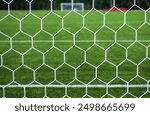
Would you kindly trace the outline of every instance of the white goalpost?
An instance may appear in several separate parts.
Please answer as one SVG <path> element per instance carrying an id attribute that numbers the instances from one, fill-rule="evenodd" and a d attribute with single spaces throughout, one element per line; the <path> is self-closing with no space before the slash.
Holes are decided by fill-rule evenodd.
<path id="1" fill-rule="evenodd" d="M 84 3 L 61 3 L 60 6 L 60 10 L 62 11 L 75 10 L 84 11 Z"/>

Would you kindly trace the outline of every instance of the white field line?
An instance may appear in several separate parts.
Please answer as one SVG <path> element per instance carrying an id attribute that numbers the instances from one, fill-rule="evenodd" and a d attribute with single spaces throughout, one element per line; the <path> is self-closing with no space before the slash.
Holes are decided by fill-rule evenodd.
<path id="1" fill-rule="evenodd" d="M 53 40 L 55 41 L 51 40 L 34 40 L 32 41 L 36 43 L 46 42 L 44 43 L 51 42 L 63 42 L 61 43 L 69 42 L 73 42 L 73 40 Z M 16 43 L 28 43 L 33 42 L 30 40 L 17 40 L 19 41 L 16 40 L 11 42 Z M 75 42 L 94 42 L 94 40 L 75 40 Z M 115 42 L 115 40 L 96 40 L 96 42 Z M 117 40 L 117 42 L 135 42 L 136 40 Z M 150 42 L 150 40 L 137 40 L 139 42 Z M 10 41 L 0 41 L 0 43 L 10 43 Z"/>
<path id="2" fill-rule="evenodd" d="M 108 88 L 106 87 L 111 88 L 150 88 L 150 85 L 145 84 L 141 84 L 127 85 L 118 84 L 116 85 L 7 85 L 9 86 L 4 85 L 0 85 L 0 87 L 16 88 L 19 87 L 19 88 L 24 87 L 35 88 L 36 87 L 40 88 L 44 87 L 51 88 L 65 88 L 63 87 L 72 88 L 87 88 L 85 87 L 92 88 Z"/>

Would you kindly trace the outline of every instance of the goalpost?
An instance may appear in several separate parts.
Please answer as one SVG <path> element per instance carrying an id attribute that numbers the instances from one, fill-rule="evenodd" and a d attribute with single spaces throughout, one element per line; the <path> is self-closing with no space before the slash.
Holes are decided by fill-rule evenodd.
<path id="1" fill-rule="evenodd" d="M 75 10 L 84 11 L 84 3 L 61 3 L 60 6 L 61 11 Z"/>

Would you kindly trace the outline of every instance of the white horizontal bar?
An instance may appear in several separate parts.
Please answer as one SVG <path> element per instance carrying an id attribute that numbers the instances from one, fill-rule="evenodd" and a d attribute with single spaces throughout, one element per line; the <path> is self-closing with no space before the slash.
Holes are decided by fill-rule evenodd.
<path id="1" fill-rule="evenodd" d="M 44 87 L 53 88 L 65 88 L 63 87 L 72 88 L 87 88 L 85 87 L 92 88 L 108 88 L 106 87 L 111 88 L 144 88 L 149 87 L 150 89 L 150 85 L 144 84 L 139 84 L 135 85 L 137 84 L 129 85 L 116 84 L 118 85 L 113 84 L 115 85 L 7 85 L 9 86 L 4 85 L 0 85 L 0 87 L 17 88 L 15 87 L 28 87 L 33 88 L 37 87 L 40 88 Z"/>
<path id="2" fill-rule="evenodd" d="M 67 42 L 73 42 L 73 40 L 53 40 L 55 41 L 51 40 L 33 40 L 34 43 L 35 41 L 35 43 L 46 42 L 44 43 L 51 42 L 64 42 L 62 43 Z M 150 40 L 117 40 L 117 42 L 136 42 L 134 41 L 139 42 L 150 42 Z M 20 42 L 24 43 L 33 42 L 28 40 L 16 40 L 11 42 L 18 43 L 22 43 Z M 94 40 L 75 40 L 75 42 L 94 42 Z M 96 42 L 115 42 L 115 40 L 96 40 Z M 2 43 L 7 43 L 11 41 L 9 41 L 0 41 Z"/>
<path id="3" fill-rule="evenodd" d="M 84 3 L 79 3 L 81 2 L 77 3 L 73 3 L 73 5 L 84 5 Z M 72 3 L 61 3 L 61 5 L 72 5 Z"/>

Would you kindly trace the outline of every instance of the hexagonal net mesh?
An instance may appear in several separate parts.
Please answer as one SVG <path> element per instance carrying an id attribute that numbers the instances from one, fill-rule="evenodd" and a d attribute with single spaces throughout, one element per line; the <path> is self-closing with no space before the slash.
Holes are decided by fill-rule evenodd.
<path id="1" fill-rule="evenodd" d="M 43 1 L 31 0 L 22 0 L 22 2 L 15 0 L 1 0 L 0 17 L 0 97 L 51 97 L 49 98 L 56 97 L 60 98 L 63 97 L 113 97 L 150 97 L 150 31 L 150 4 L 148 0 L 141 2 L 138 0 L 128 0 L 124 5 L 125 8 L 120 8 L 119 4 L 124 4 L 119 0 L 114 0 L 101 3 L 95 0 L 84 1 L 80 0 L 80 2 L 75 0 L 71 2 L 66 0 L 62 2 L 72 3 L 72 9 L 67 11 L 59 11 L 60 1 L 58 0 L 47 0 Z M 82 3 L 85 7 L 85 11 L 75 10 L 73 8 L 73 3 Z M 97 6 L 102 6 L 103 9 L 99 9 Z"/>

